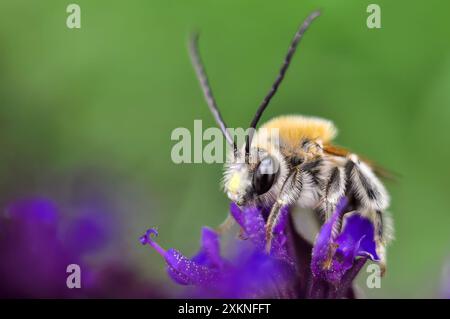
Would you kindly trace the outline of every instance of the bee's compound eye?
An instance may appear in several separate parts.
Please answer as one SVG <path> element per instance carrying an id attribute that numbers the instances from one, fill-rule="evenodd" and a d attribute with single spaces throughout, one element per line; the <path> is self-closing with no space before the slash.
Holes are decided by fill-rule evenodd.
<path id="1" fill-rule="evenodd" d="M 269 155 L 261 160 L 253 176 L 253 187 L 257 194 L 260 195 L 266 193 L 272 186 L 278 173 L 279 167 L 278 162 Z"/>

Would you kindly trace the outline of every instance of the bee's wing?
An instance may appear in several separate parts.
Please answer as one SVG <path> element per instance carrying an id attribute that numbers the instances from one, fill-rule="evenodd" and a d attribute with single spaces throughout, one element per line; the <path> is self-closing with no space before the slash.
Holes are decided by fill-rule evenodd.
<path id="1" fill-rule="evenodd" d="M 361 160 L 371 167 L 371 168 L 376 175 L 381 178 L 394 181 L 398 181 L 400 175 L 397 173 L 390 171 L 392 170 L 387 169 L 373 161 L 362 156 L 358 155 Z M 353 152 L 343 147 L 329 144 L 330 145 L 324 145 L 323 149 L 325 153 L 327 153 L 335 156 L 346 157 Z"/>

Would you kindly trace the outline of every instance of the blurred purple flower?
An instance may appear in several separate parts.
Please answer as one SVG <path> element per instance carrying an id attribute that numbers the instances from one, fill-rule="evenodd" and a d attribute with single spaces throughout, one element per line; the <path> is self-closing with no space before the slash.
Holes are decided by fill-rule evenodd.
<path id="1" fill-rule="evenodd" d="M 136 274 L 136 272 L 122 261 L 104 262 L 93 264 L 89 263 L 86 258 L 88 253 L 99 253 L 105 249 L 111 244 L 110 240 L 117 231 L 109 215 L 93 212 L 72 218 L 60 213 L 54 201 L 44 198 L 31 198 L 16 201 L 7 206 L 5 212 L 0 218 L 0 297 L 15 298 L 56 298 L 91 297 L 150 297 L 161 296 L 153 293 L 150 283 L 142 281 Z M 78 264 L 81 269 L 81 289 L 69 289 L 66 284 L 67 275 L 66 270 L 69 264 Z"/>
<path id="2" fill-rule="evenodd" d="M 6 209 L 5 215 L 0 222 L 0 260 L 1 258 L 0 268 L 1 296 L 46 297 L 54 295 L 61 295 L 67 288 L 65 284 L 65 270 L 67 265 L 76 261 L 71 259 L 64 249 L 62 241 L 55 240 L 58 236 L 58 212 L 54 203 L 44 199 L 37 198 L 17 201 L 9 205 Z"/>

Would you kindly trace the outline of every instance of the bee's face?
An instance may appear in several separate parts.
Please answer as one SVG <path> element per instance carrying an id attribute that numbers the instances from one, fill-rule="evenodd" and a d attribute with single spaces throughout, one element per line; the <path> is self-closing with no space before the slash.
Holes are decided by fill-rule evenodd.
<path id="1" fill-rule="evenodd" d="M 224 177 L 224 185 L 225 191 L 231 200 L 241 206 L 256 202 L 264 202 L 268 201 L 272 198 L 271 191 L 275 189 L 283 172 L 284 163 L 281 157 L 276 154 L 271 154 L 261 149 L 254 149 L 252 153 L 254 156 L 246 163 L 241 156 L 236 156 L 234 161 L 226 166 Z"/>

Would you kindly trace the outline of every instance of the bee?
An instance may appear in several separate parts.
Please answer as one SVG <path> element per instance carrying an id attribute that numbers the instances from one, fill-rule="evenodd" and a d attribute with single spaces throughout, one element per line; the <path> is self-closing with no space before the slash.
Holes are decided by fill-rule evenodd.
<path id="1" fill-rule="evenodd" d="M 271 208 L 266 224 L 266 251 L 270 252 L 274 228 L 279 220 L 281 207 L 298 205 L 303 208 L 311 209 L 318 213 L 324 223 L 329 219 L 342 195 L 349 199 L 348 212 L 356 212 L 370 219 L 374 225 L 377 250 L 383 266 L 386 262 L 385 249 L 386 245 L 393 237 L 392 223 L 388 210 L 390 199 L 389 194 L 377 175 L 383 176 L 383 171 L 378 166 L 348 150 L 332 143 L 338 131 L 332 121 L 320 118 L 300 115 L 290 115 L 273 118 L 256 130 L 259 120 L 275 94 L 285 75 L 299 43 L 312 22 L 321 14 L 317 10 L 308 16 L 300 26 L 293 39 L 277 76 L 268 93 L 264 98 L 250 124 L 244 145 L 238 148 L 225 123 L 218 108 L 208 81 L 207 75 L 201 60 L 198 48 L 198 34 L 192 38 L 189 46 L 191 59 L 207 103 L 228 144 L 234 149 L 232 159 L 225 164 L 223 184 L 227 196 L 240 206 L 257 205 Z M 276 143 L 272 135 L 265 133 L 271 129 L 277 129 L 278 135 Z"/>

